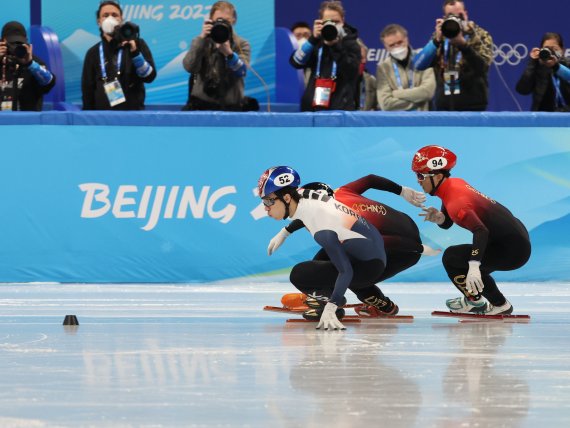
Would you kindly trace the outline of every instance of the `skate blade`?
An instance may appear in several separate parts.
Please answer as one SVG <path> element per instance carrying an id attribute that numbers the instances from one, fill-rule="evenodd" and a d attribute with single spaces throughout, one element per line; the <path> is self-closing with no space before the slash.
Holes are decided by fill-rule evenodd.
<path id="1" fill-rule="evenodd" d="M 430 315 L 435 316 L 457 318 L 461 322 L 471 322 L 492 321 L 515 322 L 530 322 L 530 315 L 520 315 L 504 314 L 490 315 L 467 313 L 456 313 L 441 311 L 433 311 Z"/>

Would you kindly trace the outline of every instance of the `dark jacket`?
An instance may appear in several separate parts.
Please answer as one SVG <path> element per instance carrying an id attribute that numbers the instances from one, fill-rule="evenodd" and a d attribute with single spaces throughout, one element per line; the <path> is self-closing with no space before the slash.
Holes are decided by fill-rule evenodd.
<path id="1" fill-rule="evenodd" d="M 436 79 L 435 108 L 440 111 L 485 111 L 488 104 L 488 70 L 493 61 L 493 41 L 489 33 L 471 21 L 468 23 L 469 29 L 466 34 L 467 45 L 459 49 L 449 44 L 449 51 L 446 55 L 450 58 L 459 58 L 458 49 L 462 55 L 458 65 L 460 94 L 445 95 L 445 87 L 444 74 L 447 68 L 452 68 L 446 61 L 445 42 L 430 42 L 436 44 L 436 52 L 430 64 L 423 64 L 433 67 Z M 431 46 L 426 46 L 422 51 L 418 53 L 414 62 L 416 66 L 421 59 L 426 51 L 431 51 Z M 420 65 L 418 69 L 422 70 L 428 68 Z"/>
<path id="2" fill-rule="evenodd" d="M 12 108 L 15 111 L 41 111 L 43 104 L 43 95 L 49 92 L 54 86 L 56 82 L 56 78 L 52 72 L 53 78 L 46 86 L 41 86 L 30 72 L 27 67 L 8 60 L 6 66 L 6 81 L 8 82 L 5 88 L 0 89 L 0 98 L 9 97 L 17 100 L 17 103 L 13 103 Z M 45 67 L 45 63 L 39 58 L 33 55 L 33 60 L 41 66 Z"/>
<path id="3" fill-rule="evenodd" d="M 192 40 L 190 48 L 183 60 L 183 66 L 192 76 L 190 96 L 186 109 L 193 110 L 216 110 L 239 111 L 246 110 L 245 85 L 245 74 L 247 66 L 243 66 L 237 71 L 232 70 L 226 57 L 220 52 L 215 43 L 210 37 L 204 39 L 197 37 Z M 251 60 L 251 48 L 249 42 L 234 33 L 231 42 L 231 47 L 243 64 L 249 64 Z"/>
<path id="4" fill-rule="evenodd" d="M 519 80 L 516 86 L 516 91 L 523 95 L 527 95 L 532 94 L 532 100 L 531 111 L 546 111 L 550 112 L 557 111 L 555 89 L 552 81 L 553 69 L 540 64 L 539 60 L 530 59 L 526 68 Z M 561 93 L 567 104 L 570 104 L 570 84 L 560 78 L 560 87 Z M 567 61 L 561 60 L 561 63 L 568 66 Z"/>
<path id="5" fill-rule="evenodd" d="M 151 83 L 156 78 L 156 68 L 149 48 L 143 39 L 137 39 L 137 52 L 131 53 L 129 47 L 121 48 L 115 40 L 109 42 L 102 37 L 106 73 L 109 81 L 114 80 L 117 75 L 116 65 L 119 49 L 123 50 L 119 80 L 127 102 L 111 107 L 105 93 L 100 64 L 99 43 L 93 46 L 87 51 L 84 62 L 82 76 L 82 97 L 84 110 L 144 110 L 145 90 L 144 83 Z M 132 58 L 140 52 L 152 68 L 152 72 L 144 78 L 139 77 L 136 73 Z"/>
<path id="6" fill-rule="evenodd" d="M 308 61 L 304 64 L 297 63 L 294 59 L 295 52 L 291 55 L 290 62 L 293 67 L 300 69 L 310 67 L 311 74 L 301 101 L 301 111 L 312 111 L 321 109 L 312 106 L 315 89 L 316 72 L 319 48 L 323 48 L 321 64 L 321 78 L 327 78 L 331 76 L 333 59 L 337 65 L 336 89 L 331 96 L 329 110 L 341 110 L 352 111 L 358 109 L 356 103 L 359 77 L 360 77 L 359 69 L 361 57 L 361 49 L 357 42 L 357 29 L 345 24 L 344 29 L 346 34 L 339 42 L 331 46 L 325 45 L 322 40 L 312 37 L 308 41 L 314 48 Z"/>

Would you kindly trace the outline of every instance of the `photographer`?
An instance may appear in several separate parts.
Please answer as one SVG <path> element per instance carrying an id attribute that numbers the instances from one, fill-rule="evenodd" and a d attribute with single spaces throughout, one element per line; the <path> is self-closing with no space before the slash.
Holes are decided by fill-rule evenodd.
<path id="1" fill-rule="evenodd" d="M 357 30 L 345 23 L 345 13 L 344 9 L 339 1 L 326 1 L 321 4 L 319 12 L 319 19 L 314 21 L 313 34 L 306 43 L 301 46 L 291 55 L 290 64 L 294 67 L 300 69 L 310 67 L 311 75 L 301 101 L 301 111 L 334 110 L 344 110 L 351 111 L 357 109 L 358 89 L 358 82 L 360 77 L 361 49 L 357 41 Z"/>
<path id="2" fill-rule="evenodd" d="M 123 23 L 122 10 L 118 3 L 114 1 L 102 1 L 96 13 L 97 21 L 101 34 L 101 41 L 88 50 L 85 57 L 82 75 L 82 88 L 83 110 L 144 110 L 145 92 L 144 83 L 150 83 L 156 78 L 156 72 L 155 65 L 150 51 L 144 40 L 139 37 L 138 25 L 130 23 Z"/>
<path id="3" fill-rule="evenodd" d="M 236 111 L 259 110 L 256 99 L 244 97 L 245 77 L 251 54 L 251 48 L 249 42 L 237 35 L 234 30 L 233 26 L 237 20 L 237 13 L 232 3 L 225 1 L 218 1 L 211 6 L 209 18 L 203 24 L 201 34 L 192 40 L 191 46 L 183 60 L 184 69 L 192 74 L 190 98 L 185 110 L 213 110 Z"/>
<path id="4" fill-rule="evenodd" d="M 523 95 L 532 94 L 532 102 L 531 111 L 546 111 L 551 112 L 558 111 L 569 112 L 570 92 L 568 61 L 563 57 L 564 49 L 561 34 L 549 32 L 542 37 L 540 48 L 536 47 L 531 50 L 528 65 L 516 86 L 517 92 Z"/>
<path id="5" fill-rule="evenodd" d="M 1 111 L 42 111 L 43 95 L 49 92 L 55 84 L 56 78 L 46 67 L 43 61 L 32 54 L 32 45 L 28 42 L 26 30 L 20 22 L 12 21 L 5 24 L 2 29 L 0 44 L 1 77 L 0 88 Z"/>
<path id="6" fill-rule="evenodd" d="M 433 67 L 436 79 L 435 109 L 442 111 L 485 111 L 488 103 L 488 73 L 489 67 L 493 60 L 493 42 L 489 33 L 468 19 L 464 0 L 445 0 L 443 7 L 444 17 L 436 20 L 435 32 L 432 39 L 415 57 L 413 62 L 416 69 L 421 70 Z"/>

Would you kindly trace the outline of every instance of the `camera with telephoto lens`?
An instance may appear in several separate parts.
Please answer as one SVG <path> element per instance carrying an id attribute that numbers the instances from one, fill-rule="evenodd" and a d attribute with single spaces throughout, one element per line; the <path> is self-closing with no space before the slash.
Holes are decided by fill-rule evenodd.
<path id="1" fill-rule="evenodd" d="M 232 38 L 233 33 L 232 26 L 230 22 L 222 18 L 219 18 L 212 22 L 213 25 L 210 34 L 211 39 L 216 43 L 222 44 L 226 42 Z"/>
<path id="2" fill-rule="evenodd" d="M 124 22 L 124 23 L 116 27 L 113 34 L 114 39 L 120 42 L 138 40 L 140 36 L 140 29 L 138 25 L 131 22 Z"/>
<path id="3" fill-rule="evenodd" d="M 18 59 L 22 59 L 26 57 L 28 53 L 27 48 L 27 44 L 22 42 L 21 40 L 14 40 L 9 37 L 6 37 L 6 42 L 8 54 Z"/>
<path id="4" fill-rule="evenodd" d="M 6 46 L 8 49 L 8 54 L 16 58 L 20 59 L 25 58 L 28 53 L 28 47 L 21 37 L 17 36 L 12 36 L 8 35 L 6 38 Z"/>
<path id="5" fill-rule="evenodd" d="M 448 39 L 452 39 L 459 35 L 462 32 L 464 23 L 464 18 L 462 14 L 458 15 L 450 14 L 445 17 L 443 22 L 441 26 L 441 30 L 444 37 Z"/>
<path id="6" fill-rule="evenodd" d="M 325 41 L 330 41 L 328 42 L 335 40 L 339 37 L 339 34 L 337 26 L 335 22 L 331 20 L 326 20 L 328 21 L 324 21 L 321 32 L 322 36 Z"/>
<path id="7" fill-rule="evenodd" d="M 538 55 L 540 60 L 547 61 L 554 58 L 555 58 L 559 60 L 561 58 L 560 57 L 559 53 L 552 49 L 548 47 L 544 47 L 539 50 L 539 54 Z"/>

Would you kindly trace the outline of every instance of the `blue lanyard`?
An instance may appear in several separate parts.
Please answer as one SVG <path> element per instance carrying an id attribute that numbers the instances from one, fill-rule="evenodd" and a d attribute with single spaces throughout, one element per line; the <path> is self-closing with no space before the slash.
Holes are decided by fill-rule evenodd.
<path id="1" fill-rule="evenodd" d="M 103 43 L 102 41 L 99 45 L 99 49 L 100 63 L 101 73 L 103 80 L 107 81 L 107 75 L 105 67 L 105 62 L 103 50 Z M 116 65 L 117 73 L 117 78 L 120 74 L 120 70 L 122 59 L 123 51 L 122 47 L 119 51 L 117 59 L 117 67 Z"/>
<path id="2" fill-rule="evenodd" d="M 560 87 L 560 80 L 558 76 L 552 75 L 552 81 L 555 89 L 556 95 L 556 102 L 557 106 L 566 107 L 566 103 L 562 95 Z"/>
<path id="3" fill-rule="evenodd" d="M 316 72 L 316 76 L 320 78 L 320 71 L 323 48 L 324 47 L 320 47 L 318 53 L 318 60 Z M 331 75 L 330 78 L 335 79 L 336 79 L 337 64 L 333 59 Z"/>
<path id="4" fill-rule="evenodd" d="M 398 66 L 397 65 L 395 61 L 392 61 L 392 63 L 397 83 L 399 89 L 403 89 L 403 85 L 401 79 Z M 408 72 L 408 78 L 409 88 L 413 88 L 413 71 L 411 68 Z"/>
<path id="5" fill-rule="evenodd" d="M 449 39 L 446 38 L 444 41 L 444 66 L 445 64 L 447 69 L 446 59 L 448 62 L 449 60 L 449 54 L 450 46 Z M 455 63 L 457 66 L 460 62 L 462 57 L 462 53 L 458 50 L 456 54 Z M 465 40 L 468 41 L 470 37 L 468 36 L 470 35 L 465 35 Z"/>

